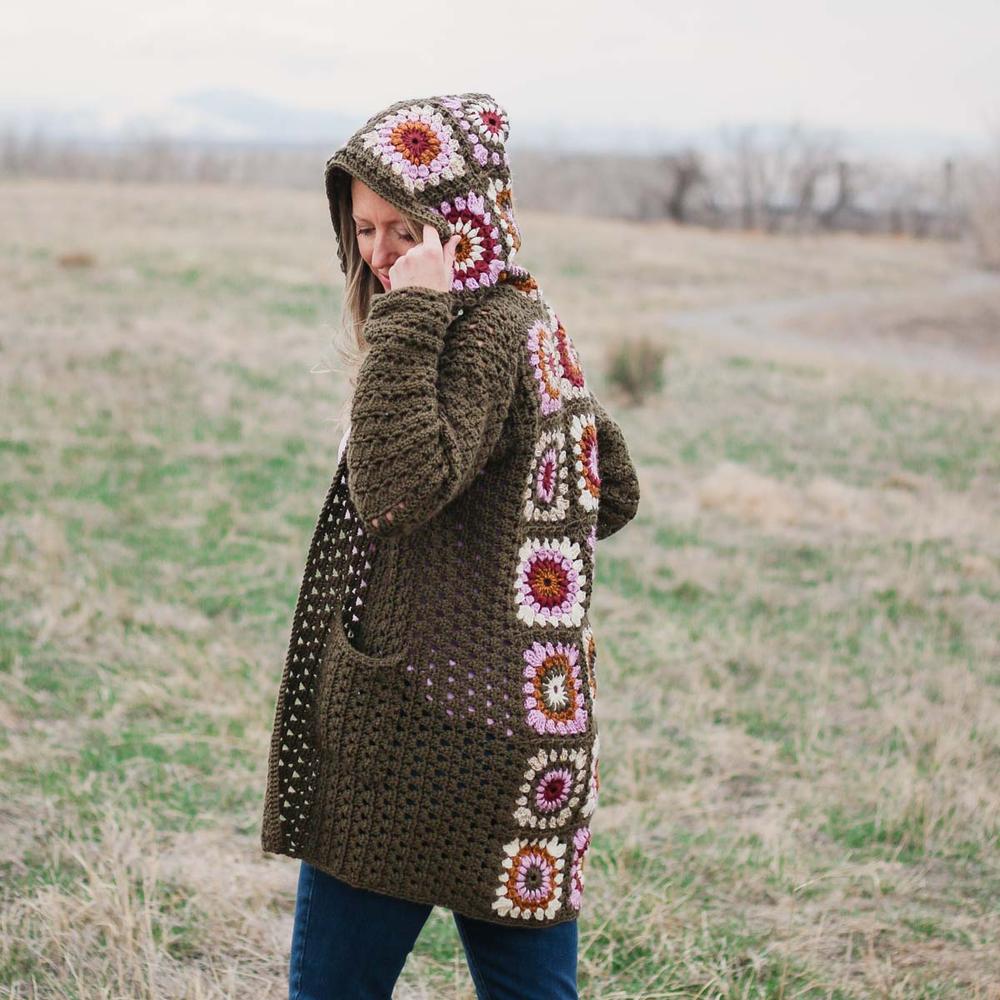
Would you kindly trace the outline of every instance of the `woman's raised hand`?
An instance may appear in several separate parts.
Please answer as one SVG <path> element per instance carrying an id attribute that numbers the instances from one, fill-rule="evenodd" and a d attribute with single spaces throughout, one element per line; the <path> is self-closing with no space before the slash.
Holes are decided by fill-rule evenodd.
<path id="1" fill-rule="evenodd" d="M 446 244 L 442 245 L 437 229 L 429 223 L 423 223 L 423 241 L 413 246 L 395 261 L 388 271 L 392 291 L 409 286 L 426 287 L 441 291 L 451 291 L 452 277 L 457 246 L 462 236 L 453 233 Z"/>

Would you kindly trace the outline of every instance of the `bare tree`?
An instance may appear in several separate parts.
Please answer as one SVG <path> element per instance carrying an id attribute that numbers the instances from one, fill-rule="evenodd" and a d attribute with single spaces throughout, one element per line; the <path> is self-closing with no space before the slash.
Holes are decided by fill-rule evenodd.
<path id="1" fill-rule="evenodd" d="M 694 150 L 689 148 L 678 153 L 669 155 L 663 158 L 664 172 L 668 179 L 669 189 L 665 199 L 665 215 L 677 223 L 688 222 L 688 204 L 691 195 L 698 185 L 704 183 L 707 177 L 701 156 Z"/>
<path id="2" fill-rule="evenodd" d="M 837 161 L 836 168 L 837 188 L 833 203 L 816 215 L 821 227 L 828 229 L 836 228 L 838 218 L 844 214 L 851 206 L 853 194 L 851 183 L 851 174 L 850 163 L 842 159 Z"/>
<path id="3" fill-rule="evenodd" d="M 815 216 L 820 182 L 836 171 L 841 141 L 835 133 L 807 129 L 798 123 L 791 123 L 767 138 L 758 127 L 750 126 L 723 132 L 723 145 L 726 151 L 721 169 L 729 178 L 727 187 L 744 228 L 764 228 L 771 232 L 790 225 L 799 228 L 811 225 Z"/>

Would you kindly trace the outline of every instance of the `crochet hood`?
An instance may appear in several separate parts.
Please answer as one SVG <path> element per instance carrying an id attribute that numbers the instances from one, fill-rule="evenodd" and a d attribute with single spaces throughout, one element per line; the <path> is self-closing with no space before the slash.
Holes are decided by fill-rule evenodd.
<path id="1" fill-rule="evenodd" d="M 529 273 L 512 261 L 522 242 L 514 216 L 509 157 L 505 146 L 510 132 L 507 111 L 488 93 L 468 93 L 399 100 L 371 117 L 326 162 L 325 181 L 331 216 L 338 241 L 338 254 L 342 270 L 347 274 L 347 263 L 336 205 L 350 192 L 351 176 L 356 177 L 396 208 L 436 227 L 443 245 L 456 232 L 462 237 L 456 251 L 451 291 L 461 300 L 477 300 L 503 282 L 536 287 Z"/>

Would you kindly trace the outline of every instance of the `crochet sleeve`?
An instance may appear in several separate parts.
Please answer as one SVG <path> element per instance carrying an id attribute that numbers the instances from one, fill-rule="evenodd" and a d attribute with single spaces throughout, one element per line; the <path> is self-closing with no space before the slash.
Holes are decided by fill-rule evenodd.
<path id="1" fill-rule="evenodd" d="M 407 534 L 434 517 L 448 503 L 463 492 L 486 463 L 499 437 L 513 398 L 515 382 L 514 339 L 486 300 L 463 316 L 453 316 L 453 294 L 419 286 L 407 286 L 376 295 L 366 319 L 364 333 L 370 347 L 360 367 L 351 406 L 350 433 L 347 445 L 348 488 L 354 505 L 370 534 L 378 536 Z"/>
<path id="2" fill-rule="evenodd" d="M 598 459 L 600 482 L 600 497 L 598 507 L 597 538 L 602 539 L 612 535 L 626 525 L 636 515 L 640 495 L 637 474 L 620 427 L 597 399 L 593 399 L 598 438 Z"/>

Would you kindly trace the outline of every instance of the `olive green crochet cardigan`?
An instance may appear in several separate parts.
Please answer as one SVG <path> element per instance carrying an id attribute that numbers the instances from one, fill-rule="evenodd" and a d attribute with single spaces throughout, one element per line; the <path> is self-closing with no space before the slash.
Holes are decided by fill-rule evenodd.
<path id="1" fill-rule="evenodd" d="M 638 511 L 639 483 L 621 430 L 592 392 L 571 337 L 532 275 L 512 261 L 521 241 L 511 198 L 507 114 L 489 94 L 468 93 L 397 102 L 370 119 L 327 163 L 326 182 L 335 231 L 337 202 L 355 175 L 393 205 L 435 225 L 443 239 L 461 232 L 451 291 L 409 286 L 375 294 L 363 330 L 370 347 L 359 369 L 348 435 L 312 537 L 276 703 L 261 839 L 264 850 L 301 858 L 355 886 L 507 925 L 542 926 L 579 916 L 586 858 L 600 782 L 595 635 L 589 617 L 597 542 L 622 528 Z M 402 502 L 391 521 L 379 516 Z"/>

